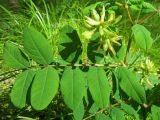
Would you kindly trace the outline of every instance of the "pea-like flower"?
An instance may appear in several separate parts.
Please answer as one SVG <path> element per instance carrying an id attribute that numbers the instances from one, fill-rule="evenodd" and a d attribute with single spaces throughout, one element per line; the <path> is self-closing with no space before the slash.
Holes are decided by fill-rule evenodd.
<path id="1" fill-rule="evenodd" d="M 91 13 L 91 17 L 85 16 L 85 25 L 87 29 L 83 34 L 84 38 L 89 40 L 92 36 L 94 34 L 97 32 L 99 32 L 100 36 L 99 38 L 100 38 L 99 40 L 101 41 L 103 49 L 106 53 L 106 51 L 111 51 L 114 56 L 116 53 L 114 49 L 113 45 L 117 45 L 119 46 L 121 45 L 119 41 L 122 39 L 122 36 L 116 35 L 118 34 L 109 27 L 112 27 L 120 21 L 122 17 L 121 15 L 116 18 L 115 12 L 111 10 L 108 10 L 108 18 L 106 21 L 106 11 L 104 6 L 103 5 L 101 13 L 99 15 L 98 13 L 94 8 Z"/>
<path id="2" fill-rule="evenodd" d="M 147 57 L 148 58 L 144 59 L 146 60 L 140 63 L 140 68 L 146 72 L 148 73 L 146 74 L 155 73 L 156 73 L 156 69 L 152 61 Z"/>

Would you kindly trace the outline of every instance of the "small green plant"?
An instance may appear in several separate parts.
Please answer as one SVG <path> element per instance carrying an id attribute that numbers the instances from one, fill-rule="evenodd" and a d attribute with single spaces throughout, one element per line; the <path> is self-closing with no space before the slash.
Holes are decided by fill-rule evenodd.
<path id="1" fill-rule="evenodd" d="M 5 43 L 3 56 L 5 63 L 9 66 L 22 72 L 18 74 L 11 92 L 11 100 L 14 105 L 20 109 L 24 108 L 27 104 L 31 105 L 34 109 L 38 111 L 46 109 L 49 104 L 53 101 L 57 93 L 61 94 L 66 105 L 69 108 L 73 111 L 72 114 L 76 120 L 82 120 L 94 119 L 98 120 L 103 119 L 118 119 L 149 119 L 158 120 L 158 116 L 160 115 L 160 108 L 157 104 L 160 96 L 159 91 L 159 81 L 156 68 L 149 58 L 145 56 L 151 47 L 153 42 L 150 32 L 142 25 L 144 18 L 140 19 L 141 12 L 147 13 L 154 12 L 158 13 L 158 10 L 150 3 L 139 0 L 131 0 L 120 3 L 118 2 L 109 3 L 101 2 L 88 6 L 88 8 L 91 12 L 91 18 L 89 15 L 84 17 L 84 31 L 81 32 L 69 25 L 64 26 L 59 32 L 59 37 L 58 44 L 54 44 L 54 46 L 50 43 L 52 33 L 51 28 L 44 27 L 45 23 L 40 24 L 45 28 L 44 33 L 46 37 L 40 32 L 29 25 L 24 29 L 23 34 L 22 46 L 21 46 L 9 41 Z M 129 28 L 127 29 L 128 35 L 121 30 L 122 25 L 121 22 L 126 22 Z M 123 9 L 127 12 L 128 19 L 124 19 L 123 14 L 116 12 Z M 130 10 L 138 12 L 138 16 L 134 20 L 131 15 Z M 54 47 L 58 47 L 58 55 L 55 56 L 54 51 Z M 49 15 L 47 12 L 47 18 L 49 19 Z M 36 14 L 37 18 L 41 14 Z M 49 27 L 51 24 L 48 20 Z"/>

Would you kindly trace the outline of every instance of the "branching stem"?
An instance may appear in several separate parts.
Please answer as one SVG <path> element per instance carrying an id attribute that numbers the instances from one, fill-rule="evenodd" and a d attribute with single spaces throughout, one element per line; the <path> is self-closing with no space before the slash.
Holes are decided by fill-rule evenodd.
<path id="1" fill-rule="evenodd" d="M 105 108 L 102 109 L 96 112 L 85 118 L 82 120 L 87 120 L 95 116 L 100 113 L 102 113 L 108 109 L 110 106 L 109 107 Z M 121 103 L 116 103 L 112 105 L 111 106 L 112 107 L 119 106 L 120 104 Z"/>

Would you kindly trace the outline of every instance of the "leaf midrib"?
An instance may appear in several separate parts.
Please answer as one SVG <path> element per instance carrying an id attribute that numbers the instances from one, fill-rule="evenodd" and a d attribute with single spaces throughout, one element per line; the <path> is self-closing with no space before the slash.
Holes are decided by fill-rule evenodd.
<path id="1" fill-rule="evenodd" d="M 24 92 L 24 87 L 26 84 L 27 77 L 29 73 L 29 71 L 27 71 L 25 78 L 25 79 L 22 86 L 23 86 L 22 89 L 22 94 Z M 20 99 L 20 103 L 19 104 L 21 103 L 23 97 L 22 96 L 24 95 L 21 95 Z"/>
<path id="2" fill-rule="evenodd" d="M 145 47 L 147 51 L 148 47 L 147 44 L 148 46 L 147 41 L 147 37 L 145 33 L 143 27 L 141 31 L 144 36 L 145 41 L 144 39 L 145 42 Z M 149 36 L 148 35 L 148 37 L 149 37 Z"/>
<path id="3" fill-rule="evenodd" d="M 126 75 L 127 79 L 128 79 L 131 86 L 134 90 L 141 102 L 143 102 L 143 99 L 142 99 L 140 94 L 137 92 L 135 87 L 133 87 L 132 83 L 131 85 L 132 81 L 131 83 L 130 79 L 128 75 Z"/>
<path id="4" fill-rule="evenodd" d="M 73 84 L 72 90 L 72 94 L 73 102 L 72 105 L 73 103 L 73 108 L 75 108 L 74 95 L 75 94 L 74 91 L 74 86 L 75 82 L 74 81 L 75 75 L 74 74 L 74 70 L 70 70 L 72 71 L 72 74 L 73 78 L 72 76 L 73 80 L 72 78 L 73 83 L 72 86 Z"/>
<path id="5" fill-rule="evenodd" d="M 45 80 L 42 90 L 40 97 L 40 101 L 38 106 L 40 106 L 42 103 L 42 98 L 44 91 L 44 89 L 46 85 L 48 72 L 48 68 L 47 67 L 46 72 Z M 42 80 L 43 80 L 43 79 L 42 78 Z"/>
<path id="6" fill-rule="evenodd" d="M 101 76 L 99 74 L 100 70 L 97 68 L 96 68 L 98 79 L 99 87 L 101 99 L 103 107 L 104 107 L 104 101 L 102 97 L 103 96 L 101 91 L 102 91 L 101 87 L 99 86 L 101 86 L 100 81 L 101 83 L 101 80 L 99 76 Z"/>

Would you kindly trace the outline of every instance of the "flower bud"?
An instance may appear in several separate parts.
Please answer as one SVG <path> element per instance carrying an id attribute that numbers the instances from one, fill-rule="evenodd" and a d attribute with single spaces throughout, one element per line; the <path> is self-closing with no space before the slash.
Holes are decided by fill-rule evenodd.
<path id="1" fill-rule="evenodd" d="M 100 20 L 100 16 L 99 15 L 95 9 L 92 10 L 92 15 L 95 20 L 98 21 Z"/>
<path id="2" fill-rule="evenodd" d="M 84 36 L 84 38 L 88 40 L 91 39 L 91 38 L 94 33 L 96 29 L 95 29 L 91 31 L 86 31 L 81 34 Z"/>
<path id="3" fill-rule="evenodd" d="M 99 27 L 99 32 L 102 37 L 104 35 L 104 31 L 102 26 Z"/>
<path id="4" fill-rule="evenodd" d="M 101 14 L 101 20 L 99 21 L 104 22 L 105 16 L 105 7 L 103 6 Z"/>
<path id="5" fill-rule="evenodd" d="M 86 28 L 91 29 L 93 29 L 93 27 L 89 24 L 86 22 L 84 22 Z"/>
<path id="6" fill-rule="evenodd" d="M 122 15 L 121 15 L 119 16 L 115 19 L 114 25 L 115 24 L 116 24 L 122 19 Z"/>
<path id="7" fill-rule="evenodd" d="M 86 16 L 84 17 L 88 20 L 84 20 L 90 25 L 93 26 L 97 26 L 101 23 L 100 22 L 93 20 L 93 19 Z"/>
<path id="8" fill-rule="evenodd" d="M 115 19 L 115 12 L 114 11 L 110 11 L 109 14 L 108 22 L 113 22 Z"/>

